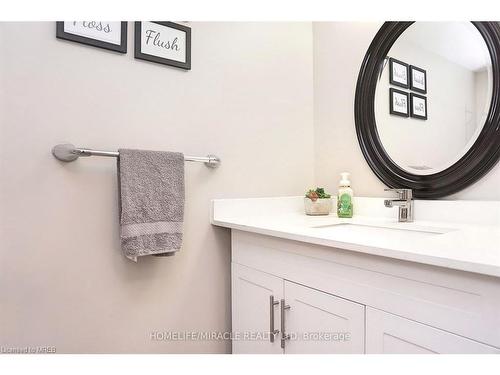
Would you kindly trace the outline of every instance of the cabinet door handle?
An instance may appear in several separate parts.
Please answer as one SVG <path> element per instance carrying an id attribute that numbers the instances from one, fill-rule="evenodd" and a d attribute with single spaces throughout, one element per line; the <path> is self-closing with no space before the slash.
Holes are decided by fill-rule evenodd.
<path id="1" fill-rule="evenodd" d="M 284 349 L 285 347 L 285 341 L 290 339 L 290 335 L 286 334 L 285 325 L 285 311 L 290 309 L 290 306 L 285 304 L 285 300 L 281 298 L 281 348 Z"/>
<path id="2" fill-rule="evenodd" d="M 275 320 L 274 310 L 275 306 L 279 304 L 279 301 L 275 300 L 273 295 L 271 295 L 269 300 L 270 316 L 270 342 L 273 343 L 275 339 L 275 335 L 279 333 L 279 330 L 274 328 L 274 318 Z"/>

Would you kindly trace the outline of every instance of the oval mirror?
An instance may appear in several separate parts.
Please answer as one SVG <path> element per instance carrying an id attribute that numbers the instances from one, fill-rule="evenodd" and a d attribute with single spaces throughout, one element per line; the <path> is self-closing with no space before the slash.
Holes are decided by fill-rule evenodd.
<path id="1" fill-rule="evenodd" d="M 499 114 L 499 66 L 498 55 L 500 51 L 499 24 L 491 22 L 389 22 L 384 24 L 373 41 L 365 57 L 358 80 L 355 108 L 357 136 L 366 159 L 378 177 L 390 187 L 412 188 L 416 197 L 425 198 L 441 197 L 455 192 L 476 181 L 496 163 L 500 155 Z"/>

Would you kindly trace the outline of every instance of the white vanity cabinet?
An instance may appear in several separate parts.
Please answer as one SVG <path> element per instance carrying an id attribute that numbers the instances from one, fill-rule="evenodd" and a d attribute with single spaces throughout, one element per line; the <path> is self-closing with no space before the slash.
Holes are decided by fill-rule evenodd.
<path id="1" fill-rule="evenodd" d="M 279 306 L 280 301 L 283 297 L 283 279 L 240 265 L 232 263 L 232 326 L 233 336 L 232 347 L 233 353 L 251 353 L 255 354 L 282 353 L 279 335 L 274 334 L 272 338 L 270 332 L 278 328 L 280 323 Z"/>
<path id="2" fill-rule="evenodd" d="M 232 229 L 232 309 L 233 353 L 500 353 L 500 282 L 498 278 L 333 248 Z M 271 343 L 270 333 L 272 329 L 279 331 Z M 290 338 L 281 343 L 283 329 Z"/>
<path id="3" fill-rule="evenodd" d="M 290 339 L 284 342 L 284 352 L 292 354 L 340 354 L 363 353 L 364 349 L 365 331 L 364 323 L 365 319 L 365 306 L 285 280 L 284 285 L 284 300 L 289 309 L 284 310 L 285 333 L 290 335 Z"/>
<path id="4" fill-rule="evenodd" d="M 495 353 L 499 353 L 500 351 L 493 347 L 432 327 L 379 310 L 368 307 L 366 309 L 366 353 L 371 354 L 428 354 L 443 353 L 456 354 L 467 353 L 472 354 Z"/>
<path id="5" fill-rule="evenodd" d="M 232 279 L 233 297 L 232 301 L 233 329 L 233 353 L 290 353 L 294 354 L 337 353 L 363 353 L 365 334 L 365 306 L 273 276 L 245 266 L 233 263 L 232 268 Z M 282 341 L 283 328 L 289 338 Z"/>

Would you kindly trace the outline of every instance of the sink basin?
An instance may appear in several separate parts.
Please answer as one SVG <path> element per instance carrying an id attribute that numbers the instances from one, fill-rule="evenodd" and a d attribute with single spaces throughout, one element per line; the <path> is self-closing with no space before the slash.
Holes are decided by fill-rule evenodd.
<path id="1" fill-rule="evenodd" d="M 317 226 L 313 227 L 321 231 L 325 231 L 330 234 L 343 234 L 353 236 L 378 236 L 397 237 L 406 240 L 434 236 L 443 234 L 457 230 L 453 228 L 446 228 L 426 226 L 415 225 L 411 223 L 400 223 L 384 225 L 374 224 L 367 224 L 342 222 L 333 224 Z"/>

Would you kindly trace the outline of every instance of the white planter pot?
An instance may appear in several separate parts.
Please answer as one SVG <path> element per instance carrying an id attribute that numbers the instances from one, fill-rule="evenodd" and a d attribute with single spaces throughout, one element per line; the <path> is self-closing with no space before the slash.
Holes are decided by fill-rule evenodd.
<path id="1" fill-rule="evenodd" d="M 331 212 L 333 205 L 332 198 L 328 198 L 318 199 L 313 202 L 310 198 L 304 197 L 305 214 L 310 215 L 327 215 Z"/>

